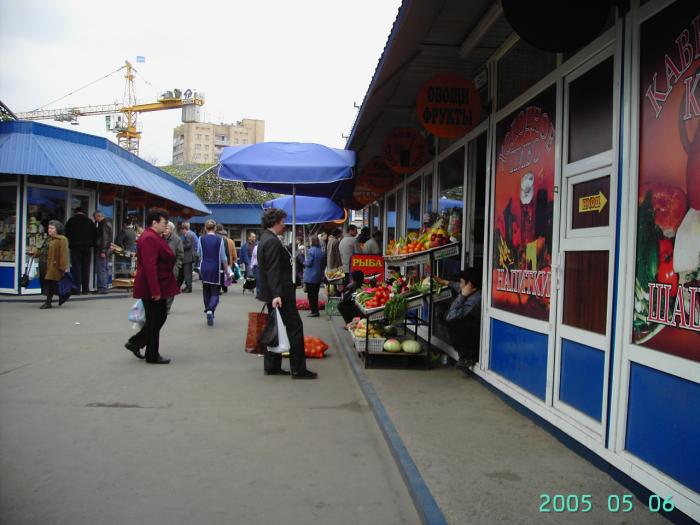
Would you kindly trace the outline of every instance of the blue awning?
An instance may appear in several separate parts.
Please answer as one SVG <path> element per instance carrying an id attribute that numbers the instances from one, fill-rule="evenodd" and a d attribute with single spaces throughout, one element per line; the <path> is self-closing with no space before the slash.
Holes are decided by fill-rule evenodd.
<path id="1" fill-rule="evenodd" d="M 226 204 L 216 204 L 208 203 L 207 205 L 211 211 L 209 215 L 194 217 L 188 221 L 193 224 L 202 224 L 211 218 L 220 224 L 229 225 L 261 226 L 262 205 L 250 203 Z"/>
<path id="2" fill-rule="evenodd" d="M 330 199 L 319 197 L 296 196 L 296 224 L 310 224 L 341 220 L 346 217 L 346 213 L 344 209 L 335 202 Z M 263 204 L 263 208 L 280 208 L 287 212 L 287 222 L 291 222 L 293 203 L 294 197 L 287 196 L 267 201 Z"/>
<path id="3" fill-rule="evenodd" d="M 0 173 L 8 174 L 61 177 L 132 187 L 171 201 L 200 213 L 209 213 L 208 209 L 188 184 L 170 175 L 104 138 L 35 122 L 21 121 L 0 122 Z"/>
<path id="4" fill-rule="evenodd" d="M 264 142 L 252 145 L 227 147 L 221 152 L 218 173 L 220 178 L 244 182 L 246 187 L 289 195 L 295 190 L 297 195 L 303 195 L 339 199 L 351 195 L 353 190 L 352 169 L 355 164 L 355 152 L 348 150 L 341 150 L 311 143 L 294 143 Z"/>

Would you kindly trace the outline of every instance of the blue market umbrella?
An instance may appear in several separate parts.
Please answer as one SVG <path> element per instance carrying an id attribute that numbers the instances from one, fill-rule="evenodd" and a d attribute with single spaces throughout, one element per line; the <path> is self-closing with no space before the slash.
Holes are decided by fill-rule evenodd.
<path id="1" fill-rule="evenodd" d="M 220 178 L 244 182 L 245 187 L 292 195 L 292 228 L 296 232 L 296 195 L 339 199 L 351 195 L 353 190 L 353 168 L 355 164 L 355 155 L 353 151 L 336 149 L 312 143 L 296 143 L 265 142 L 251 145 L 225 147 L 219 158 L 218 174 Z M 292 253 L 293 275 L 296 275 L 296 245 L 292 242 Z"/>
<path id="2" fill-rule="evenodd" d="M 344 209 L 331 199 L 320 197 L 297 196 L 296 199 L 290 196 L 287 196 L 267 201 L 263 204 L 263 208 L 281 208 L 291 216 L 294 210 L 294 205 L 296 202 L 296 223 L 301 225 L 327 222 L 339 220 L 345 218 L 345 213 Z"/>

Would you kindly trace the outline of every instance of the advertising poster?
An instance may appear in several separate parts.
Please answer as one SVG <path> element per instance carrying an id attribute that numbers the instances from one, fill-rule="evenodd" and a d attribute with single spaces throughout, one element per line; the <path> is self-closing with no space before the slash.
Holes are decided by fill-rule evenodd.
<path id="1" fill-rule="evenodd" d="M 494 245 L 492 276 L 492 307 L 541 320 L 548 320 L 552 282 L 551 271 L 553 196 L 555 169 L 555 124 L 556 93 L 553 86 L 498 123 L 496 140 L 497 150 L 494 198 L 495 212 Z"/>
<path id="2" fill-rule="evenodd" d="M 387 165 L 395 172 L 401 174 L 409 174 L 414 172 L 425 164 L 430 160 L 430 154 L 428 144 L 419 131 L 414 128 L 405 127 L 401 128 L 394 128 L 386 137 L 383 143 L 383 157 Z"/>
<path id="3" fill-rule="evenodd" d="M 641 25 L 640 72 L 640 125 L 635 293 L 632 342 L 700 362 L 700 125 L 700 6 L 694 2 L 677 2 Z"/>

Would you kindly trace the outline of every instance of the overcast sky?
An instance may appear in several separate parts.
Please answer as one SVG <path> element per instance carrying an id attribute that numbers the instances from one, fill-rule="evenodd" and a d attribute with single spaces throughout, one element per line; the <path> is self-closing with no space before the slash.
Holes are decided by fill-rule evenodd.
<path id="1" fill-rule="evenodd" d="M 32 111 L 118 69 L 128 59 L 138 68 L 137 95 L 139 103 L 154 101 L 164 90 L 193 88 L 206 94 L 202 120 L 231 123 L 247 117 L 266 120 L 266 141 L 316 142 L 333 147 L 345 147 L 341 134 L 349 135 L 356 113 L 353 102 L 361 103 L 400 5 L 400 0 L 299 0 L 162 1 L 0 0 L 0 99 L 15 112 Z M 142 128 L 141 156 L 159 165 L 172 163 L 172 130 L 180 121 L 180 109 L 139 115 Z M 125 81 L 121 72 L 46 107 L 54 108 L 122 102 Z M 104 116 L 82 117 L 79 126 L 62 125 L 79 131 L 101 135 L 116 141 L 115 135 L 105 132 Z M 145 57 L 145 64 L 135 64 L 137 54 Z"/>

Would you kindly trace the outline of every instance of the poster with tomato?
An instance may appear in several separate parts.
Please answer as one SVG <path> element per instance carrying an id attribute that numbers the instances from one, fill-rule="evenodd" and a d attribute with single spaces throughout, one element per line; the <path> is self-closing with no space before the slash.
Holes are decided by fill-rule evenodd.
<path id="1" fill-rule="evenodd" d="M 700 125 L 700 6 L 694 2 L 677 2 L 642 24 L 640 36 L 640 92 L 638 200 L 633 330 L 633 342 L 657 350 L 700 361 Z"/>
<path id="2" fill-rule="evenodd" d="M 497 150 L 494 205 L 495 209 L 494 247 L 492 271 L 492 307 L 541 320 L 549 319 L 551 288 L 551 265 L 553 198 L 555 167 L 555 125 L 556 92 L 553 86 L 497 124 Z"/>

